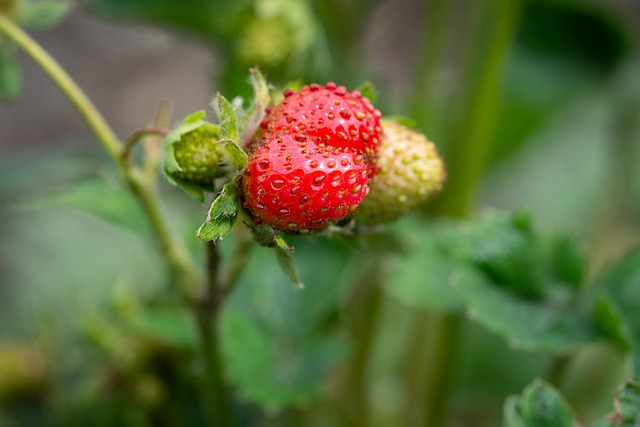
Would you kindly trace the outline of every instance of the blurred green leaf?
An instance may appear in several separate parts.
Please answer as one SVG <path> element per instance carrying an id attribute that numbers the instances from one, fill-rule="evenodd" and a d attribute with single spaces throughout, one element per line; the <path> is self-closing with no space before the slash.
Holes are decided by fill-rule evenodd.
<path id="1" fill-rule="evenodd" d="M 7 103 L 14 102 L 18 97 L 21 91 L 22 81 L 19 65 L 14 51 L 14 47 L 8 43 L 4 42 L 4 44 L 0 38 L 0 100 Z"/>
<path id="2" fill-rule="evenodd" d="M 640 425 L 640 384 L 629 382 L 622 387 L 617 394 L 614 406 L 615 411 L 604 419 L 599 421 L 596 425 L 598 427 L 635 427 Z"/>
<path id="3" fill-rule="evenodd" d="M 226 183 L 221 192 L 211 205 L 205 222 L 200 227 L 197 231 L 198 238 L 205 241 L 215 241 L 223 239 L 231 230 L 236 220 L 239 209 L 237 201 L 236 188 L 234 183 Z"/>
<path id="4" fill-rule="evenodd" d="M 540 245 L 532 229 L 531 220 L 526 213 L 507 214 L 503 213 L 491 213 L 475 221 L 459 222 L 442 222 L 435 231 L 435 243 L 438 251 L 453 260 L 470 264 L 482 272 L 491 281 L 502 288 L 509 289 L 526 298 L 539 298 L 544 294 L 546 283 L 544 275 L 544 267 Z"/>
<path id="5" fill-rule="evenodd" d="M 56 25 L 70 13 L 75 3 L 70 0 L 25 0 L 21 2 L 20 15 L 20 22 L 25 28 L 36 30 L 44 30 Z"/>
<path id="6" fill-rule="evenodd" d="M 159 307 L 147 306 L 130 316 L 128 320 L 129 326 L 135 333 L 143 335 L 151 339 L 176 346 L 187 347 L 192 347 L 196 346 L 197 340 L 197 334 L 193 327 L 192 319 L 190 319 L 184 308 L 176 305 L 175 307 Z"/>
<path id="7" fill-rule="evenodd" d="M 574 427 L 575 421 L 571 410 L 566 401 L 555 388 L 549 384 L 537 378 L 533 383 L 527 385 L 520 396 L 510 396 L 506 399 L 504 407 L 504 427 Z"/>
<path id="8" fill-rule="evenodd" d="M 617 313 L 624 325 L 609 329 L 614 332 L 611 336 L 614 340 L 620 340 L 619 334 L 624 333 L 626 342 L 630 346 L 633 357 L 634 377 L 638 378 L 640 374 L 640 312 L 638 308 L 640 304 L 640 248 L 636 248 L 610 267 L 598 281 L 599 286 L 615 307 L 610 309 L 610 318 L 614 318 L 613 314 Z"/>
<path id="9" fill-rule="evenodd" d="M 407 305 L 446 311 L 462 311 L 464 306 L 462 301 L 451 285 L 456 280 L 477 280 L 478 273 L 445 257 L 433 254 L 420 248 L 416 248 L 399 256 L 394 263 L 389 280 L 385 288 L 388 293 Z"/>
<path id="10" fill-rule="evenodd" d="M 567 292 L 559 291 L 542 300 L 530 300 L 494 285 L 489 281 L 467 281 L 459 281 L 454 287 L 467 306 L 469 317 L 490 330 L 503 336 L 514 349 L 554 353 L 566 353 L 598 340 L 601 336 L 593 321 L 593 301 L 590 297 L 572 295 Z"/>
<path id="11" fill-rule="evenodd" d="M 230 381 L 237 387 L 239 394 L 252 401 L 270 407 L 278 407 L 300 403 L 320 393 L 329 373 L 346 355 L 345 346 L 327 327 L 345 292 L 345 287 L 351 285 L 357 275 L 358 264 L 353 262 L 347 249 L 338 242 L 325 240 L 314 242 L 307 237 L 296 242 L 298 250 L 297 262 L 301 278 L 306 284 L 304 289 L 294 288 L 287 284 L 288 280 L 275 261 L 270 249 L 257 248 L 253 251 L 241 282 L 223 310 L 221 327 L 225 360 Z"/>
<path id="12" fill-rule="evenodd" d="M 113 177 L 104 176 L 102 177 L 90 177 L 73 183 L 58 191 L 50 191 L 45 195 L 40 195 L 36 197 L 31 197 L 17 205 L 18 209 L 35 210 L 47 210 L 54 207 L 59 207 L 77 209 L 110 223 L 120 226 L 145 237 L 149 237 L 147 223 L 135 200 Z"/>
<path id="13" fill-rule="evenodd" d="M 360 91 L 363 96 L 369 99 L 374 105 L 378 96 L 378 92 L 374 84 L 370 81 L 366 81 L 357 86 L 356 90 Z"/>
<path id="14" fill-rule="evenodd" d="M 582 285 L 588 264 L 584 247 L 578 239 L 568 234 L 563 234 L 552 239 L 551 246 L 551 266 L 553 275 L 558 279 L 573 286 L 577 289 Z"/>

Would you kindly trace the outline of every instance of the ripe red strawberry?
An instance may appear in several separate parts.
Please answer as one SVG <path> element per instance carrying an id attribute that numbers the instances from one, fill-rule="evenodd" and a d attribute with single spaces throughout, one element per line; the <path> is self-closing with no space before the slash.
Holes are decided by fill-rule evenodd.
<path id="1" fill-rule="evenodd" d="M 284 231 L 303 231 L 325 227 L 329 221 L 337 221 L 351 214 L 358 206 L 368 192 L 367 177 L 368 171 L 364 156 L 353 148 L 338 147 L 320 142 L 301 133 L 293 134 L 284 133 L 280 136 L 266 137 L 265 142 L 250 156 L 247 167 L 243 175 L 243 187 L 246 206 L 257 220 Z"/>
<path id="2" fill-rule="evenodd" d="M 370 169 L 369 173 L 370 179 L 375 173 L 375 158 L 382 131 L 380 124 L 381 113 L 375 109 L 367 97 L 363 97 L 359 91 L 348 92 L 346 88 L 330 82 L 323 86 L 311 84 L 296 92 L 289 90 L 284 91 L 285 98 L 269 112 L 267 117 L 261 124 L 264 136 L 271 135 L 302 133 L 310 138 L 317 144 L 323 143 L 337 148 L 352 149 L 366 157 Z"/>

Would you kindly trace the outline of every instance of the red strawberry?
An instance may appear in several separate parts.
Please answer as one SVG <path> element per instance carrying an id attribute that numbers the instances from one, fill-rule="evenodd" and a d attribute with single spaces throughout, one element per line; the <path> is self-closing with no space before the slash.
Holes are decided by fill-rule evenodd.
<path id="1" fill-rule="evenodd" d="M 242 179 L 246 206 L 257 220 L 279 229 L 287 231 L 302 231 L 325 227 L 329 221 L 337 221 L 351 214 L 358 206 L 368 192 L 367 177 L 368 171 L 364 156 L 353 148 L 334 146 L 319 142 L 302 134 L 291 134 L 285 133 L 279 136 L 266 137 L 264 142 L 250 157 Z"/>
<path id="2" fill-rule="evenodd" d="M 311 84 L 296 92 L 285 90 L 283 101 L 269 112 L 267 117 L 262 123 L 263 135 L 274 135 L 300 133 L 305 134 L 318 144 L 323 143 L 329 146 L 346 149 L 354 149 L 358 152 L 365 155 L 370 165 L 370 178 L 375 174 L 374 162 L 382 131 L 379 120 L 381 116 L 380 112 L 374 108 L 368 98 L 363 97 L 359 91 L 348 92 L 344 86 L 338 86 L 334 83 L 327 83 L 326 86 Z"/>

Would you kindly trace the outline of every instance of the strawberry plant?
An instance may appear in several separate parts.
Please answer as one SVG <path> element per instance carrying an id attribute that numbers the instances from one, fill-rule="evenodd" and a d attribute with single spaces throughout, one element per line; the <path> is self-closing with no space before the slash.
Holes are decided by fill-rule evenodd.
<path id="1" fill-rule="evenodd" d="M 640 253 L 637 248 L 638 127 L 637 53 L 626 49 L 639 44 L 620 16 L 603 18 L 609 9 L 533 0 L 483 0 L 483 13 L 462 10 L 452 2 L 429 1 L 415 76 L 401 96 L 367 64 L 363 40 L 393 38 L 386 30 L 397 14 L 411 18 L 396 2 L 255 0 L 206 2 L 91 0 L 88 5 L 103 16 L 140 20 L 185 30 L 216 46 L 220 70 L 209 104 L 174 120 L 167 104 L 161 102 L 154 119 L 126 137 L 115 131 L 86 93 L 29 32 L 52 27 L 71 10 L 71 1 L 0 0 L 0 98 L 11 104 L 30 83 L 20 54 L 33 61 L 72 104 L 102 147 L 102 154 L 49 154 L 45 160 L 0 161 L 0 195 L 11 207 L 0 210 L 13 224 L 0 250 L 22 287 L 44 284 L 28 304 L 7 292 L 0 316 L 0 426 L 217 426 L 389 426 L 620 427 L 640 424 Z M 404 78 L 390 48 L 381 62 L 393 72 L 388 80 L 402 82 Z M 575 124 L 570 118 L 576 108 L 590 119 Z M 571 36 L 578 33 L 592 42 L 587 50 Z M 450 55 L 444 49 L 455 41 L 465 45 Z M 42 244 L 40 253 L 29 249 L 22 240 Z M 604 146 L 592 142 L 598 132 L 606 137 Z M 440 81 L 445 73 L 456 85 Z"/>

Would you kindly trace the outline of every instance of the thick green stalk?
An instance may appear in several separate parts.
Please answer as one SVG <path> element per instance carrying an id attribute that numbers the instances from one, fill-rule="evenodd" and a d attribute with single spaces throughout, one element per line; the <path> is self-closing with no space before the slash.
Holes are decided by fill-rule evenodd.
<path id="1" fill-rule="evenodd" d="M 435 208 L 437 215 L 464 217 L 468 215 L 474 190 L 482 178 L 491 154 L 500 95 L 500 88 L 505 59 L 513 40 L 523 0 L 486 0 L 487 5 L 495 4 L 496 16 L 486 22 L 492 29 L 479 72 L 470 75 L 469 100 L 455 133 L 447 144 L 447 163 L 449 180 Z M 439 427 L 443 425 L 451 392 L 462 318 L 457 314 L 424 313 L 417 322 L 417 336 L 423 335 L 422 331 L 427 331 L 430 336 L 418 340 L 419 344 L 411 346 L 413 351 L 420 356 L 416 366 L 417 374 L 410 382 L 410 393 L 414 398 L 410 399 L 408 411 L 411 425 L 423 425 L 427 427 Z M 412 415 L 412 408 L 417 405 L 423 409 L 418 414 Z"/>
<path id="2" fill-rule="evenodd" d="M 357 286 L 350 305 L 347 310 L 349 317 L 349 325 L 353 350 L 346 380 L 344 401 L 348 406 L 350 425 L 368 426 L 371 420 L 367 382 L 367 372 L 372 354 L 372 346 L 374 338 L 376 322 L 378 318 L 383 296 L 381 288 L 384 271 L 384 253 L 375 253 L 364 268 L 365 273 Z"/>
<path id="3" fill-rule="evenodd" d="M 502 77 L 506 58 L 512 43 L 521 11 L 523 0 L 497 0 L 497 13 L 493 20 L 487 20 L 487 24 L 491 25 L 493 29 L 481 63 L 480 70 L 470 74 L 469 99 L 457 129 L 448 143 L 446 159 L 449 179 L 442 194 L 437 203 L 437 213 L 443 215 L 466 216 L 475 190 L 483 175 L 492 152 L 500 98 Z M 494 0 L 486 0 L 488 4 Z"/>
<path id="4" fill-rule="evenodd" d="M 220 343 L 219 327 L 220 309 L 224 294 L 220 280 L 220 257 L 219 250 L 214 242 L 206 242 L 207 262 L 207 286 L 206 291 L 196 307 L 196 316 L 203 359 L 204 372 L 206 376 L 205 389 L 208 398 L 206 402 L 212 425 L 216 427 L 227 427 L 233 425 L 229 395 L 229 391 L 222 374 L 224 369 Z"/>

